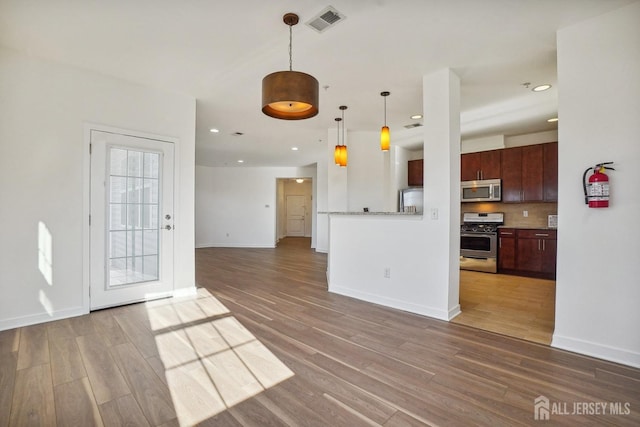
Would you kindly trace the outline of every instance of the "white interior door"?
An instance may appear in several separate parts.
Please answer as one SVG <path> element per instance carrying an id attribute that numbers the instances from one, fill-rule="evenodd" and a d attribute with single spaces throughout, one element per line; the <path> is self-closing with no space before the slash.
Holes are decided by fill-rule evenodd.
<path id="1" fill-rule="evenodd" d="M 286 198 L 286 211 L 287 229 L 286 236 L 305 236 L 305 217 L 306 213 L 305 196 L 299 195 L 288 195 Z"/>
<path id="2" fill-rule="evenodd" d="M 171 295 L 173 290 L 173 233 L 174 143 L 127 135 L 91 130 L 90 244 L 90 308 L 96 309 L 163 297 Z"/>

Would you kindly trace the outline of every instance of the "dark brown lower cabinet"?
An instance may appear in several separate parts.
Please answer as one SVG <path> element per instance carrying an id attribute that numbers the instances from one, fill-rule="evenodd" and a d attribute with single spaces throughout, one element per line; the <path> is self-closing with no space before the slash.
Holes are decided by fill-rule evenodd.
<path id="1" fill-rule="evenodd" d="M 555 279 L 556 273 L 557 239 L 557 231 L 545 229 L 500 229 L 499 234 L 500 242 L 498 258 L 499 266 L 499 272 L 503 273 L 550 279 Z M 514 232 L 514 237 L 504 233 Z"/>
<path id="2" fill-rule="evenodd" d="M 499 229 L 498 234 L 498 270 L 516 270 L 516 229 Z"/>

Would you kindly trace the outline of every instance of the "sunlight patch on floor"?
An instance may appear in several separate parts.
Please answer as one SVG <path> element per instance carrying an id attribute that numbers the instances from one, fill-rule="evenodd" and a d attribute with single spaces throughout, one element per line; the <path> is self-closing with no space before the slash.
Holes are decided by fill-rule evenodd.
<path id="1" fill-rule="evenodd" d="M 223 304 L 205 290 L 199 289 L 199 298 L 169 299 L 148 304 L 147 311 L 150 325 L 155 334 L 155 340 L 178 419 L 181 425 L 195 425 L 293 376 L 293 372 L 285 365 L 229 312 Z"/>

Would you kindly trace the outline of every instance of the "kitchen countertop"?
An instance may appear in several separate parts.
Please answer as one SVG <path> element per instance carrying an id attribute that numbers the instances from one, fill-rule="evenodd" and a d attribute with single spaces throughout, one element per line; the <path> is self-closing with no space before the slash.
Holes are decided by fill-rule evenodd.
<path id="1" fill-rule="evenodd" d="M 340 215 L 367 216 L 422 216 L 422 213 L 410 212 L 363 212 L 359 211 L 347 212 L 336 211 L 326 212 L 322 211 L 317 214 Z"/>
<path id="2" fill-rule="evenodd" d="M 523 229 L 542 230 L 555 230 L 559 229 L 557 227 L 537 226 L 516 226 L 502 225 L 497 227 L 500 229 L 500 228 L 519 229 Z"/>

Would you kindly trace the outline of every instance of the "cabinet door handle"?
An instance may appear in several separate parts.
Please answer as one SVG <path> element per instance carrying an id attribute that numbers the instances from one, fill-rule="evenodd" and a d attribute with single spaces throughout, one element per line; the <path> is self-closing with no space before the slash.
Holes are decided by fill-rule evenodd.
<path id="1" fill-rule="evenodd" d="M 544 240 L 542 240 L 542 247 L 543 249 L 541 250 L 545 251 L 546 249 L 546 241 Z"/>
<path id="2" fill-rule="evenodd" d="M 538 251 L 542 250 L 541 249 L 541 239 L 538 239 Z"/>
<path id="3" fill-rule="evenodd" d="M 504 235 L 513 235 L 513 233 L 511 232 L 502 232 L 499 234 Z"/>
<path id="4" fill-rule="evenodd" d="M 500 238 L 499 241 L 499 248 L 503 247 L 502 246 L 502 238 Z"/>

